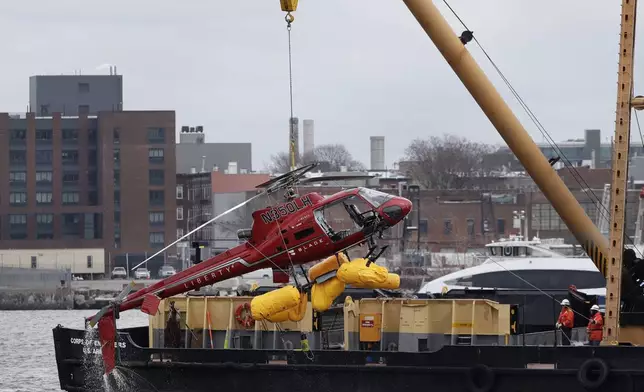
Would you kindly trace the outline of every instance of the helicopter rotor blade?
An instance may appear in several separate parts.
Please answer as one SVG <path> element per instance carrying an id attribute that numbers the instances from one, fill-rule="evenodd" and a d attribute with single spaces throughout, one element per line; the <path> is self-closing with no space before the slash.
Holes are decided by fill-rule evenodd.
<path id="1" fill-rule="evenodd" d="M 305 178 L 298 181 L 302 184 L 308 184 L 320 182 L 321 183 L 332 183 L 340 181 L 355 180 L 363 180 L 375 178 L 374 175 L 338 175 L 336 176 L 324 176 Z"/>
<path id="2" fill-rule="evenodd" d="M 312 163 L 281 175 L 261 184 L 256 186 L 257 189 L 264 189 L 266 193 L 270 194 L 275 192 L 280 189 L 293 185 L 299 182 L 302 177 L 307 173 L 319 165 L 319 163 Z"/>
<path id="3" fill-rule="evenodd" d="M 127 297 L 127 296 L 133 289 L 135 285 L 134 280 L 124 287 L 124 289 L 113 299 L 112 303 L 100 309 L 100 311 L 91 319 L 89 323 L 90 327 L 94 327 L 103 316 L 112 309 L 112 307 L 116 306 Z"/>
<path id="4" fill-rule="evenodd" d="M 177 243 L 188 237 L 195 232 L 209 225 L 224 216 L 240 208 L 266 193 L 266 191 L 263 191 L 235 206 L 229 209 L 218 215 L 206 222 L 184 235 L 165 247 L 135 266 L 130 269 L 133 271 L 137 268 L 163 252 Z"/>

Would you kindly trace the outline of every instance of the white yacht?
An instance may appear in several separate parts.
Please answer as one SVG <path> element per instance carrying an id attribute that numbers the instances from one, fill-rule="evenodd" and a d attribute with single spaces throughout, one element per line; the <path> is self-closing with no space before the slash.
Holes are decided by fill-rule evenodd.
<path id="1" fill-rule="evenodd" d="M 525 240 L 520 236 L 512 236 L 507 239 L 503 239 L 486 245 L 486 259 L 482 264 L 445 275 L 423 285 L 418 292 L 422 294 L 438 294 L 454 289 L 521 289 L 566 290 L 573 284 L 580 292 L 605 298 L 605 279 L 591 260 L 580 247 L 564 243 L 562 239 L 541 240 L 536 237 L 531 240 Z"/>

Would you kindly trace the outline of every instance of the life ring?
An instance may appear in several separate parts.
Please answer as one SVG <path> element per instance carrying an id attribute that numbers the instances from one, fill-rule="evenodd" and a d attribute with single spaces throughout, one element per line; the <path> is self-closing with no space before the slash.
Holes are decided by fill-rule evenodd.
<path id="1" fill-rule="evenodd" d="M 467 385 L 469 390 L 472 392 L 487 392 L 491 391 L 494 385 L 495 381 L 495 374 L 493 370 L 487 366 L 482 364 L 478 364 L 468 369 Z"/>
<path id="2" fill-rule="evenodd" d="M 397 351 L 397 347 L 398 348 L 396 343 L 394 342 L 390 342 L 387 347 L 388 349 L 388 351 Z"/>
<path id="3" fill-rule="evenodd" d="M 608 377 L 609 370 L 608 366 L 604 360 L 597 358 L 590 358 L 583 363 L 580 367 L 577 374 L 578 380 L 583 387 L 587 389 L 596 389 L 602 386 Z"/>
<path id="4" fill-rule="evenodd" d="M 255 324 L 255 320 L 252 317 L 250 303 L 243 303 L 236 308 L 235 315 L 236 321 L 244 327 L 247 328 L 253 328 Z"/>
<path id="5" fill-rule="evenodd" d="M 292 350 L 293 350 L 294 346 L 293 342 L 289 340 L 285 340 L 283 343 L 284 349 L 289 351 Z"/>

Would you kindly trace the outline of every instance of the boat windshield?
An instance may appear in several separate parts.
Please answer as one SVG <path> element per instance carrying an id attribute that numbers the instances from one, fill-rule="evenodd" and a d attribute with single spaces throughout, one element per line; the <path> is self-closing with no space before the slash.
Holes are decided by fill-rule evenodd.
<path id="1" fill-rule="evenodd" d="M 488 252 L 490 256 L 520 257 L 531 256 L 533 255 L 532 249 L 524 246 L 494 246 L 492 247 L 488 247 Z"/>
<path id="2" fill-rule="evenodd" d="M 367 188 L 360 188 L 358 194 L 367 201 L 375 208 L 377 208 L 383 204 L 387 201 L 393 198 L 393 196 L 382 192 Z"/>

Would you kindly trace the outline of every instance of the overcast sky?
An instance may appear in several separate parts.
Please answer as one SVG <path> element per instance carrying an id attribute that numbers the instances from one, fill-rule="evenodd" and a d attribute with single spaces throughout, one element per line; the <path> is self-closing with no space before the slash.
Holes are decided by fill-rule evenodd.
<path id="1" fill-rule="evenodd" d="M 262 169 L 272 154 L 287 149 L 289 107 L 286 27 L 278 0 L 213 1 L 139 0 L 84 1 L 80 0 L 4 0 L 0 2 L 0 34 L 2 42 L 0 85 L 0 111 L 24 111 L 28 100 L 28 76 L 36 74 L 108 73 L 97 66 L 113 63 L 124 76 L 124 105 L 127 110 L 177 110 L 177 125 L 203 125 L 211 142 L 253 142 L 253 168 Z M 356 158 L 369 165 L 369 135 L 385 135 L 387 165 L 399 160 L 410 140 L 448 132 L 488 143 L 503 142 L 401 0 L 301 0 L 293 27 L 294 113 L 302 119 L 315 119 L 315 144 L 344 142 Z M 581 137 L 585 128 L 601 128 L 603 140 L 613 133 L 621 1 L 591 0 L 450 0 L 451 4 L 556 140 Z M 538 143 L 544 141 L 473 42 L 467 46 Z M 441 1 L 434 1 L 459 35 L 462 28 Z M 643 72 L 636 72 L 636 95 L 643 79 Z M 632 140 L 641 141 L 636 127 Z"/>

